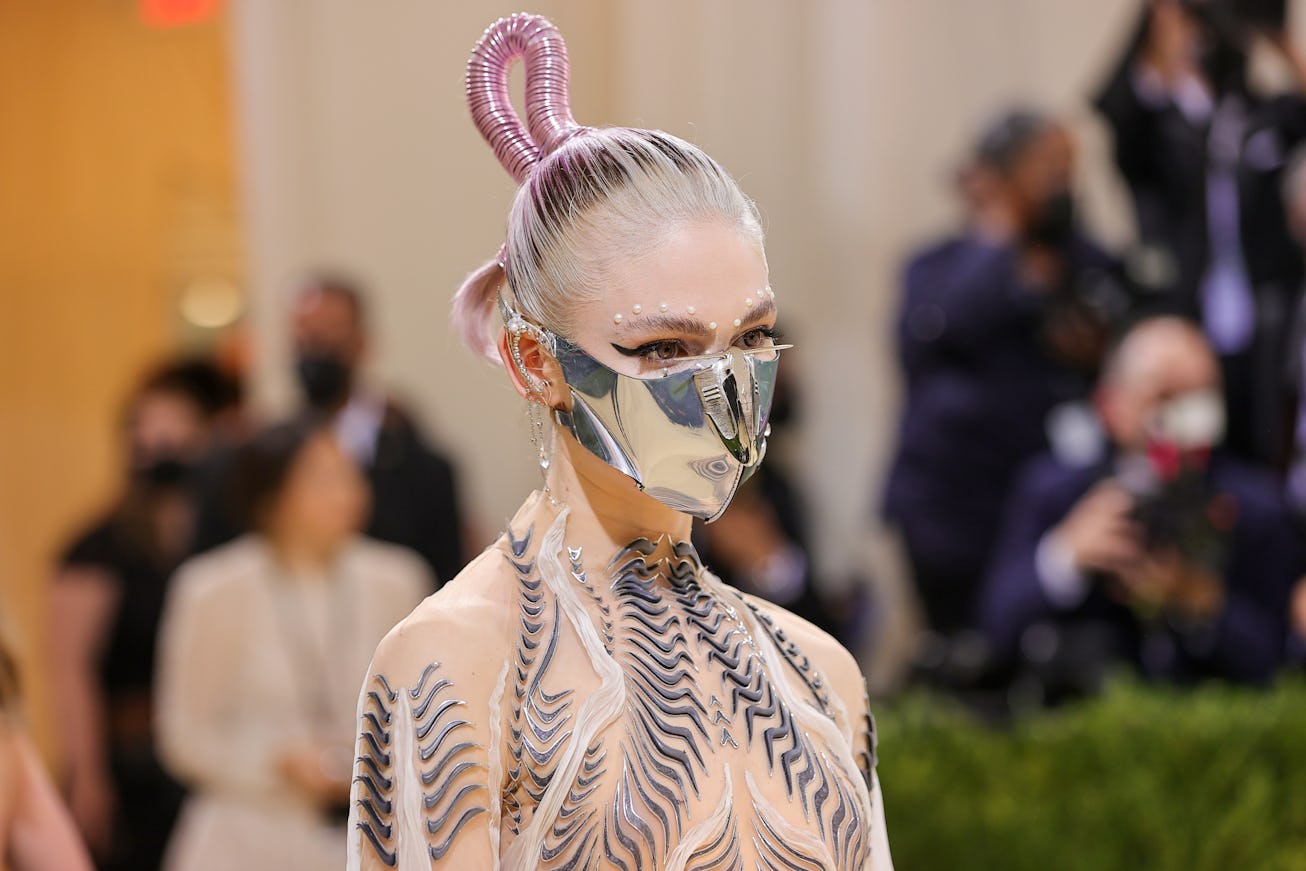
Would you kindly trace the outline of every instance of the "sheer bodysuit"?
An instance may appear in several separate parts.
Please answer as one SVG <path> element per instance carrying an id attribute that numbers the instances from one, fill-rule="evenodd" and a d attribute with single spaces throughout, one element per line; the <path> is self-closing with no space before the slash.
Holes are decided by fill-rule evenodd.
<path id="1" fill-rule="evenodd" d="M 393 631 L 378 650 L 360 700 L 349 868 L 602 869 L 697 871 L 845 871 L 890 868 L 875 765 L 875 733 L 857 666 L 847 652 L 823 632 L 774 606 L 744 596 L 710 575 L 687 542 L 639 539 L 612 555 L 592 555 L 568 543 L 565 510 L 546 530 L 515 525 L 461 575 Z"/>

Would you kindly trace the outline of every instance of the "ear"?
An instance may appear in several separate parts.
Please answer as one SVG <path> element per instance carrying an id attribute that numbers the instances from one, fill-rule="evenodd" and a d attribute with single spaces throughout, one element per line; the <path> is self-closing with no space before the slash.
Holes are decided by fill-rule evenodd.
<path id="1" fill-rule="evenodd" d="M 540 403 L 552 408 L 570 409 L 570 394 L 567 389 L 560 364 L 543 343 L 540 335 L 533 330 L 525 330 L 514 336 L 505 328 L 500 328 L 497 345 L 501 361 L 515 389 L 527 401 Z M 512 345 L 515 341 L 517 348 L 514 356 Z M 522 362 L 519 368 L 517 359 Z"/>

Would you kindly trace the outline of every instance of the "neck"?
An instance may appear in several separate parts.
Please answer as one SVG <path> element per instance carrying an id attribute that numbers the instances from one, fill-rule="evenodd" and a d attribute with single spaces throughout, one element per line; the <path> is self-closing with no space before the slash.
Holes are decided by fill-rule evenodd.
<path id="1" fill-rule="evenodd" d="M 557 503 L 569 507 L 569 536 L 590 545 L 613 552 L 640 538 L 656 541 L 664 537 L 677 541 L 689 541 L 693 518 L 666 506 L 639 490 L 633 481 L 604 463 L 579 444 L 569 433 L 555 428 L 551 464 L 547 480 L 549 489 Z M 537 500 L 537 510 L 547 511 L 551 518 L 557 511 L 546 497 Z"/>
<path id="2" fill-rule="evenodd" d="M 335 560 L 339 547 L 336 542 L 322 542 L 289 534 L 278 534 L 274 532 L 267 537 L 275 559 L 288 572 L 295 575 L 316 576 L 325 574 Z"/>

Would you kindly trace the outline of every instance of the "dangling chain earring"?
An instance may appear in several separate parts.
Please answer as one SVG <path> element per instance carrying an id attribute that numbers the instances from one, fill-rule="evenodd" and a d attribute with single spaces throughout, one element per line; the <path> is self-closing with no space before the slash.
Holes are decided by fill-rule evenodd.
<path id="1" fill-rule="evenodd" d="M 547 444 L 548 433 L 545 421 L 544 408 L 548 407 L 547 396 L 548 381 L 536 378 L 525 365 L 520 352 L 519 343 L 522 334 L 531 331 L 542 334 L 538 327 L 527 323 L 519 313 L 513 312 L 507 321 L 506 326 L 509 336 L 509 352 L 522 379 L 539 400 L 528 398 L 528 417 L 531 441 L 537 450 L 539 467 L 543 478 L 543 492 L 553 506 L 559 504 L 550 490 L 548 475 L 551 464 L 551 446 Z M 501 296 L 500 305 L 504 304 Z"/>
<path id="2" fill-rule="evenodd" d="M 529 401 L 528 410 L 531 441 L 536 447 L 543 484 L 543 492 L 553 506 L 559 504 L 552 492 L 549 483 L 549 470 L 551 466 L 551 446 L 549 442 L 550 430 L 545 421 L 544 390 L 547 386 L 548 382 L 539 382 L 540 402 Z"/>

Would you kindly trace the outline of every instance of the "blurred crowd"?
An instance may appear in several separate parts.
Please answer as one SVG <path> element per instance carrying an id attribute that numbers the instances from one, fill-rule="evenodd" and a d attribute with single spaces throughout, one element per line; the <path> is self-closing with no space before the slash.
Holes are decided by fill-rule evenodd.
<path id="1" fill-rule="evenodd" d="M 1121 668 L 1180 684 L 1214 678 L 1261 685 L 1300 659 L 1306 630 L 1303 531 L 1306 408 L 1303 398 L 1306 235 L 1306 55 L 1287 36 L 1283 1 L 1159 0 L 1144 4 L 1137 26 L 1092 103 L 1113 136 L 1115 165 L 1128 190 L 1139 240 L 1128 252 L 1107 252 L 1078 221 L 1074 139 L 1059 118 L 1018 107 L 985 124 L 955 180 L 964 221 L 954 234 L 913 254 L 903 271 L 897 340 L 907 399 L 882 505 L 883 516 L 901 535 L 928 630 L 915 656 L 916 678 L 954 691 L 997 714 L 1089 695 Z M 1277 54 L 1296 80 L 1286 93 L 1264 93 L 1249 75 L 1250 54 L 1261 47 Z"/>
<path id="2" fill-rule="evenodd" d="M 339 868 L 352 760 L 358 687 L 381 636 L 463 565 L 470 541 L 452 463 L 429 444 L 408 412 L 364 375 L 369 343 L 367 300 L 361 287 L 339 274 L 310 275 L 294 293 L 288 323 L 302 405 L 284 421 L 257 427 L 249 419 L 238 378 L 202 356 L 162 361 L 143 378 L 125 402 L 121 420 L 122 485 L 113 504 L 71 536 L 54 569 L 50 590 L 51 679 L 57 688 L 60 782 L 71 816 L 100 869 Z"/>
<path id="3" fill-rule="evenodd" d="M 1139 241 L 1127 251 L 1108 251 L 1081 222 L 1075 185 L 1076 141 L 1063 120 L 1027 107 L 1002 111 L 981 128 L 954 178 L 961 225 L 913 254 L 903 268 L 896 336 L 906 398 L 880 511 L 901 539 L 926 628 L 915 648 L 911 679 L 951 691 L 997 717 L 1093 694 L 1120 669 L 1180 684 L 1213 679 L 1260 685 L 1306 660 L 1306 233 L 1306 55 L 1286 37 L 1283 0 L 1151 0 L 1092 104 L 1114 135 L 1114 160 L 1130 194 Z M 269 427 L 251 421 L 238 377 L 202 356 L 160 361 L 126 398 L 120 423 L 122 486 L 110 507 L 71 533 L 51 574 L 49 627 L 60 775 L 49 783 L 21 732 L 0 716 L 0 778 L 32 797 L 20 815 L 0 801 L 0 818 L 20 818 L 8 855 L 34 844 L 71 844 L 74 824 L 98 869 L 338 868 L 343 849 L 358 687 L 380 637 L 483 545 L 463 511 L 455 464 L 427 439 L 411 413 L 364 373 L 372 341 L 366 291 L 345 275 L 309 275 L 293 293 L 288 322 L 300 408 Z M 804 494 L 782 460 L 800 410 L 791 366 L 777 385 L 770 459 L 717 523 L 694 527 L 703 559 L 731 584 L 782 605 L 859 648 L 889 618 L 860 583 L 816 577 Z M 1277 52 L 1298 80 L 1289 93 L 1263 93 L 1247 73 L 1255 46 Z M 0 654 L 0 715 L 14 706 L 14 671 Z M 90 867 L 75 850 L 47 867 Z"/>

